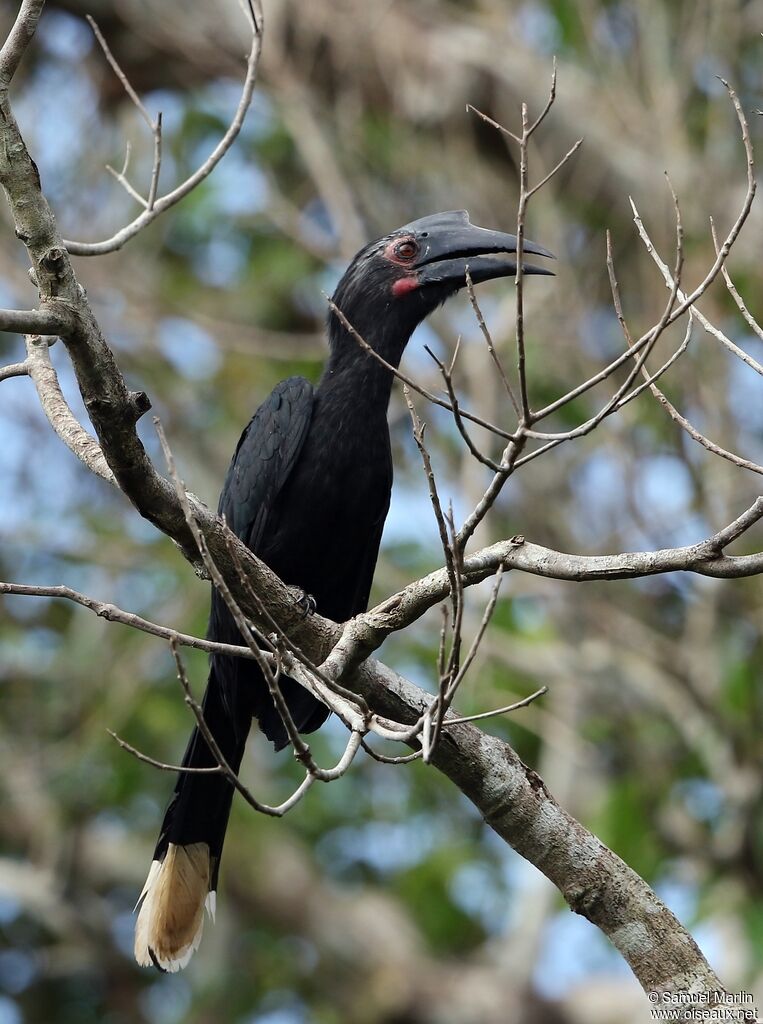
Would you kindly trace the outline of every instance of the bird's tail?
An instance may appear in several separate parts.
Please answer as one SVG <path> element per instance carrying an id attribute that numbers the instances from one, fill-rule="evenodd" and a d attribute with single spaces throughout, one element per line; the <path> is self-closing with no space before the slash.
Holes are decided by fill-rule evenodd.
<path id="1" fill-rule="evenodd" d="M 135 930 L 135 957 L 139 964 L 174 972 L 186 966 L 201 940 L 205 907 L 214 921 L 217 879 L 221 854 L 233 796 L 233 786 L 223 774 L 211 772 L 185 772 L 180 774 L 164 820 L 146 882 L 137 904 L 138 914 Z M 203 702 L 204 719 L 230 768 L 238 773 L 251 720 L 251 713 L 235 695 L 223 690 L 213 667 Z M 194 729 L 182 762 L 184 768 L 214 768 L 218 763 L 199 731 Z"/>

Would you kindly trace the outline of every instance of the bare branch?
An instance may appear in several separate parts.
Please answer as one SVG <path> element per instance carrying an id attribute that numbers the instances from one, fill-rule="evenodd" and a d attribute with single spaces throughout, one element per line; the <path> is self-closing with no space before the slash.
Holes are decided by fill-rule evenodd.
<path id="1" fill-rule="evenodd" d="M 728 271 L 724 263 L 722 267 L 722 273 L 727 289 L 735 302 L 747 324 L 758 337 L 763 341 L 763 328 L 755 319 L 750 312 L 732 281 Z M 716 253 L 719 253 L 719 245 L 713 219 L 711 216 L 710 220 L 711 232 Z M 757 372 L 761 372 L 760 364 L 756 364 L 753 368 L 755 368 Z"/>
<path id="2" fill-rule="evenodd" d="M 29 375 L 29 366 L 26 360 L 25 361 L 0 367 L 0 381 L 16 377 Z"/>
<path id="3" fill-rule="evenodd" d="M 740 467 L 763 475 L 763 467 L 731 452 L 714 443 L 699 431 L 683 416 L 677 410 L 657 386 L 655 382 L 662 374 L 688 346 L 694 316 L 701 316 L 693 305 L 689 310 L 689 321 L 684 341 L 677 351 L 660 369 L 657 373 L 650 376 L 644 365 L 640 370 L 645 379 L 644 384 L 622 399 L 620 407 L 648 387 L 653 395 L 675 422 L 691 437 L 712 453 Z M 607 262 L 615 310 L 628 345 L 633 346 L 632 337 L 623 314 L 619 290 L 612 259 L 610 240 L 608 234 L 607 239 L 608 253 Z M 671 297 L 679 293 L 677 282 L 673 281 Z"/>
<path id="4" fill-rule="evenodd" d="M 172 640 L 178 644 L 207 652 L 254 659 L 248 647 L 232 645 L 204 639 L 155 623 L 136 614 L 121 609 L 109 602 L 103 602 L 63 585 L 48 586 L 13 583 L 0 581 L 0 595 L 24 596 L 68 600 L 95 613 L 99 617 L 109 621 L 119 623 L 165 640 Z"/>
<path id="5" fill-rule="evenodd" d="M 144 208 L 148 208 L 148 202 L 132 185 L 126 177 L 130 162 L 131 152 L 131 145 L 128 139 L 125 149 L 125 157 L 121 171 L 117 172 L 113 167 L 107 164 L 106 169 L 127 192 L 131 197 L 141 204 Z"/>
<path id="6" fill-rule="evenodd" d="M 474 314 L 490 355 L 518 418 L 522 415 L 520 407 L 505 371 L 495 349 L 494 343 L 477 300 L 470 272 L 467 265 L 466 270 L 466 281 L 467 291 Z"/>
<path id="7" fill-rule="evenodd" d="M 618 410 L 639 396 L 645 390 L 662 377 L 686 351 L 691 340 L 694 323 L 694 313 L 690 310 L 685 334 L 683 340 L 676 350 L 657 371 L 650 375 L 647 373 L 643 382 L 621 398 L 617 405 Z"/>
<path id="8" fill-rule="evenodd" d="M 220 774 L 224 771 L 220 765 L 208 767 L 191 767 L 169 764 L 150 757 L 128 743 L 111 730 L 107 729 L 108 733 L 117 743 L 123 749 L 140 761 L 148 764 L 158 769 L 175 773 L 200 774 Z"/>
<path id="9" fill-rule="evenodd" d="M 197 170 L 173 190 L 156 199 L 156 193 L 161 157 L 161 118 L 155 123 L 148 119 L 154 133 L 154 160 L 151 185 L 146 208 L 131 222 L 108 239 L 98 242 L 82 242 L 64 239 L 64 244 L 71 255 L 94 256 L 116 251 L 153 221 L 158 216 L 181 200 L 202 182 L 214 169 L 233 144 L 239 133 L 250 105 L 255 86 L 262 44 L 262 21 L 260 12 L 257 18 L 252 18 L 253 35 L 247 61 L 247 70 L 240 100 L 232 120 L 222 138 L 209 156 Z"/>
<path id="10" fill-rule="evenodd" d="M 501 124 L 494 120 L 471 104 L 466 104 L 466 110 L 473 113 L 486 123 L 517 143 L 521 141 L 520 137 L 515 134 Z"/>
<path id="11" fill-rule="evenodd" d="M 528 128 L 527 104 L 523 103 L 521 111 L 522 123 L 522 136 L 520 140 L 520 161 L 519 174 L 520 192 L 517 211 L 516 272 L 515 277 L 516 303 L 515 325 L 516 329 L 517 369 L 519 383 L 521 412 L 520 427 L 527 427 L 532 422 L 526 376 L 526 361 L 524 331 L 524 308 L 523 304 L 524 282 L 524 270 L 523 266 L 525 221 L 528 199 L 528 142 L 531 132 Z M 554 65 L 551 94 L 547 106 L 532 129 L 537 126 L 550 108 L 555 94 L 556 70 Z"/>
<path id="12" fill-rule="evenodd" d="M 364 740 L 361 745 L 364 750 L 375 760 L 381 763 L 393 765 L 408 764 L 421 758 L 422 754 L 422 750 L 417 750 L 410 754 L 401 756 L 388 756 L 376 751 Z"/>
<path id="13" fill-rule="evenodd" d="M 455 594 L 456 588 L 455 569 L 453 555 L 449 540 L 447 527 L 442 509 L 435 478 L 428 450 L 424 442 L 424 428 L 411 399 L 408 387 L 404 385 L 403 392 L 412 422 L 413 428 L 413 436 L 421 457 L 429 491 L 430 501 L 437 525 L 451 587 L 451 594 Z"/>
<path id="14" fill-rule="evenodd" d="M 0 52 L 0 88 L 8 88 L 28 46 L 33 38 L 44 4 L 44 0 L 23 0 L 13 26 Z"/>
<path id="15" fill-rule="evenodd" d="M 194 698 L 184 666 L 174 641 L 170 641 L 170 647 L 176 665 L 178 677 L 185 695 L 185 700 L 195 717 L 199 731 L 221 771 L 251 807 L 258 812 L 269 816 L 280 817 L 297 804 L 316 779 L 308 773 L 302 783 L 286 801 L 276 806 L 265 804 L 256 799 L 230 767 L 205 720 L 202 707 Z"/>
<path id="16" fill-rule="evenodd" d="M 697 319 L 706 331 L 714 337 L 731 352 L 759 374 L 763 375 L 763 366 L 726 336 L 723 332 L 709 321 L 697 306 L 692 303 L 690 307 Z M 660 257 L 645 228 L 635 204 L 631 198 L 631 205 L 637 230 L 646 248 L 665 280 L 667 286 L 673 289 L 677 286 L 668 268 Z M 680 302 L 686 305 L 686 295 L 679 288 L 676 293 Z M 717 239 L 714 239 L 716 243 L 716 251 L 720 256 L 720 250 L 717 245 Z M 721 264 L 721 268 L 725 273 L 725 268 Z"/>
<path id="17" fill-rule="evenodd" d="M 535 185 L 528 190 L 528 198 L 533 196 L 537 192 L 545 186 L 572 157 L 577 151 L 583 143 L 583 138 L 579 138 L 576 142 L 549 172 Z"/>
<path id="18" fill-rule="evenodd" d="M 28 372 L 34 383 L 44 413 L 55 433 L 81 462 L 94 473 L 116 487 L 116 480 L 107 463 L 100 445 L 80 424 L 69 407 L 62 393 L 56 371 L 51 362 L 48 341 L 39 335 L 28 335 L 26 339 Z"/>
<path id="19" fill-rule="evenodd" d="M 654 383 L 650 383 L 649 387 L 654 396 L 673 420 L 690 436 L 710 452 L 741 468 L 763 475 L 763 465 L 753 462 L 725 449 L 709 439 L 688 421 L 672 404 L 665 395 Z"/>
<path id="20" fill-rule="evenodd" d="M 107 61 L 130 99 L 151 131 L 153 132 L 155 125 L 146 108 L 113 55 L 98 25 L 93 17 L 87 13 L 86 18 Z"/>
<path id="21" fill-rule="evenodd" d="M 646 332 L 642 337 L 633 343 L 631 349 L 627 349 L 602 369 L 582 383 L 541 409 L 534 412 L 534 422 L 540 421 L 587 392 L 610 377 L 616 370 L 633 359 L 634 354 L 641 352 L 645 346 L 651 343 L 651 332 Z M 524 461 L 528 461 L 539 453 L 534 451 L 525 459 L 519 461 L 518 466 Z"/>
<path id="22" fill-rule="evenodd" d="M 720 271 L 749 214 L 756 191 L 756 183 L 754 171 L 754 155 L 749 133 L 749 127 L 736 94 L 728 83 L 724 82 L 734 106 L 739 124 L 746 156 L 747 186 L 741 208 L 733 225 L 718 252 L 715 261 L 700 284 L 688 295 L 676 288 L 677 304 L 672 304 L 670 312 L 662 327 L 668 327 L 684 314 L 708 288 Z M 626 351 L 601 371 L 534 414 L 534 421 L 541 420 L 605 380 L 618 368 L 647 346 L 652 346 L 653 334 L 656 328 L 652 327 Z M 650 240 L 646 246 L 666 280 L 666 284 L 672 291 L 677 283 L 658 256 Z M 551 442 L 517 460 L 517 468 L 556 446 L 560 441 Z M 699 311 L 695 308 L 694 312 L 699 316 Z M 638 215 L 634 205 L 634 214 Z"/>
<path id="23" fill-rule="evenodd" d="M 483 720 L 489 719 L 507 714 L 530 705 L 548 692 L 548 686 L 543 686 L 535 692 L 524 698 L 509 705 L 489 711 L 469 716 L 458 718 L 448 718 L 443 727 L 448 728 L 456 725 Z"/>
<path id="24" fill-rule="evenodd" d="M 433 754 L 433 762 L 473 801 L 490 826 L 522 856 L 534 864 L 557 886 L 571 907 L 601 928 L 623 955 L 647 992 L 686 990 L 686 978 L 691 976 L 697 989 L 718 991 L 719 982 L 686 930 L 638 876 L 557 803 L 535 771 L 525 765 L 506 743 L 468 723 L 448 729 L 449 743 L 441 743 Z M 423 711 L 427 696 L 388 668 L 368 663 L 357 672 L 357 684 L 371 705 L 388 714 L 401 715 L 404 705 L 410 722 Z"/>
<path id="25" fill-rule="evenodd" d="M 162 113 L 159 111 L 153 127 L 154 145 L 154 152 L 151 178 L 147 202 L 147 207 L 149 211 L 153 210 L 155 206 L 162 158 Z"/>
<path id="26" fill-rule="evenodd" d="M 531 543 L 520 536 L 491 545 L 464 559 L 462 574 L 465 587 L 479 583 L 495 573 L 499 566 L 543 577 L 576 582 L 637 578 L 677 571 L 691 572 L 714 578 L 740 578 L 763 573 L 763 552 L 746 555 L 732 556 L 723 553 L 730 542 L 740 536 L 763 517 L 763 496 L 760 496 L 736 521 L 698 544 L 652 551 L 590 556 L 565 553 Z M 366 657 L 378 648 L 387 636 L 409 625 L 449 595 L 451 586 L 447 568 L 441 568 L 415 581 L 374 608 L 352 620 L 347 626 Z"/>
<path id="27" fill-rule="evenodd" d="M 668 176 L 666 177 L 674 203 L 676 222 L 676 254 L 673 281 L 669 298 L 661 318 L 637 343 L 633 343 L 629 332 L 625 332 L 631 352 L 636 358 L 624 382 L 596 414 L 580 425 L 567 431 L 553 433 L 527 430 L 528 436 L 547 440 L 553 443 L 532 453 L 522 461 L 527 461 L 559 443 L 581 437 L 591 432 L 606 418 L 621 408 L 623 399 L 638 374 L 642 372 L 647 358 L 670 322 L 678 293 L 683 263 L 683 230 L 678 199 Z M 614 277 L 614 272 L 610 236 L 607 232 L 607 263 L 611 283 Z M 622 310 L 618 309 L 618 317 L 623 326 Z M 541 414 L 535 414 L 534 419 L 539 419 Z"/>
<path id="28" fill-rule="evenodd" d="M 127 178 L 124 171 L 118 172 L 110 165 L 106 163 L 105 169 L 125 190 L 131 197 L 146 209 L 148 208 L 148 202 L 132 185 Z"/>
<path id="29" fill-rule="evenodd" d="M 523 135 L 526 133 L 528 140 L 540 126 L 550 111 L 556 99 L 557 73 L 557 61 L 555 55 L 552 62 L 552 73 L 551 82 L 548 99 L 543 109 L 539 115 L 529 128 L 526 127 L 526 117 L 523 111 Z"/>
<path id="30" fill-rule="evenodd" d="M 446 389 L 454 422 L 459 433 L 469 451 L 475 459 L 495 472 L 500 471 L 502 467 L 494 460 L 480 451 L 472 439 L 463 421 L 460 405 L 453 383 L 452 370 L 458 352 L 460 340 L 456 344 L 453 358 L 449 368 L 444 364 L 429 347 L 425 345 L 425 350 L 436 364 L 441 373 Z"/>
<path id="31" fill-rule="evenodd" d="M 526 443 L 527 434 L 521 430 L 518 441 L 510 440 L 502 454 L 500 463 L 488 487 L 480 500 L 465 521 L 458 532 L 457 543 L 461 551 L 465 550 L 467 543 L 496 501 L 506 481 L 519 463 L 518 458 Z"/>
<path id="32" fill-rule="evenodd" d="M 0 331 L 9 333 L 26 334 L 37 334 L 54 337 L 62 333 L 67 327 L 67 321 L 52 311 L 43 309 L 24 310 L 6 309 L 0 309 Z"/>

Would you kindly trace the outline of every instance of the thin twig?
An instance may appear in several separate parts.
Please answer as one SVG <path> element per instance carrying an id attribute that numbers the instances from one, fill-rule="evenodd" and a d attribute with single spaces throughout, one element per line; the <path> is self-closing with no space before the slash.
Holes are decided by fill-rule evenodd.
<path id="1" fill-rule="evenodd" d="M 640 367 L 645 383 L 641 389 L 636 389 L 633 395 L 648 386 L 652 394 L 673 420 L 692 438 L 712 453 L 738 466 L 763 475 L 763 467 L 723 448 L 711 441 L 687 420 L 672 404 L 654 382 L 672 361 L 670 359 L 657 374 L 650 376 L 645 366 Z M 619 288 L 614 268 L 609 234 L 607 240 L 608 251 L 607 262 L 614 307 L 626 341 L 626 345 L 633 346 L 633 339 L 623 313 Z M 676 355 L 685 349 L 688 344 L 692 323 L 692 315 L 696 316 L 698 312 L 694 306 L 689 308 L 689 322 L 684 342 Z M 675 280 L 670 294 L 677 295 L 681 293 Z"/>
<path id="2" fill-rule="evenodd" d="M 106 163 L 105 169 L 125 190 L 131 197 L 146 209 L 148 208 L 148 202 L 134 187 L 125 176 L 124 172 L 118 172 L 110 165 Z"/>
<path id="3" fill-rule="evenodd" d="M 686 351 L 691 340 L 694 324 L 694 313 L 690 310 L 685 334 L 681 343 L 675 351 L 656 372 L 646 377 L 643 382 L 621 398 L 617 406 L 618 410 L 636 398 L 651 385 L 662 377 Z"/>
<path id="4" fill-rule="evenodd" d="M 0 367 L 0 381 L 16 377 L 29 375 L 29 365 L 27 360 L 24 361 Z"/>
<path id="5" fill-rule="evenodd" d="M 763 366 L 726 336 L 722 331 L 710 322 L 695 304 L 691 304 L 690 308 L 704 329 L 721 343 L 725 347 L 757 373 L 763 375 Z M 659 256 L 654 245 L 651 240 L 633 200 L 631 198 L 631 205 L 637 230 L 646 248 L 662 275 L 668 287 L 675 288 L 675 281 L 668 268 Z M 678 288 L 677 295 L 680 302 L 685 303 L 686 295 Z M 716 251 L 720 252 L 717 241 L 714 237 Z M 725 273 L 725 268 L 722 264 L 721 271 Z"/>
<path id="6" fill-rule="evenodd" d="M 448 368 L 427 345 L 424 349 L 438 367 L 442 376 L 455 425 L 462 439 L 475 459 L 495 472 L 499 471 L 501 467 L 497 462 L 482 452 L 473 441 L 462 419 L 460 404 L 453 383 L 452 372 L 453 360 Z"/>
<path id="7" fill-rule="evenodd" d="M 533 195 L 545 186 L 572 157 L 580 147 L 584 141 L 581 137 L 576 142 L 549 172 L 535 185 L 528 190 L 528 198 L 532 197 Z"/>
<path id="8" fill-rule="evenodd" d="M 260 11 L 249 19 L 253 32 L 247 60 L 247 69 L 240 99 L 232 120 L 222 137 L 208 157 L 193 173 L 174 189 L 158 198 L 132 221 L 109 238 L 98 242 L 82 242 L 64 239 L 64 244 L 71 254 L 81 256 L 95 256 L 116 251 L 165 211 L 177 203 L 197 187 L 214 169 L 233 144 L 241 129 L 250 105 L 256 81 L 262 42 L 262 16 Z M 158 130 L 154 134 L 155 144 L 152 180 L 158 179 L 159 163 L 156 156 L 159 144 Z"/>
<path id="9" fill-rule="evenodd" d="M 303 781 L 287 800 L 276 806 L 265 804 L 259 801 L 241 781 L 236 773 L 232 770 L 205 720 L 202 707 L 194 698 L 186 672 L 176 644 L 170 640 L 170 647 L 176 665 L 178 677 L 184 692 L 186 702 L 195 717 L 198 729 L 214 759 L 224 775 L 254 810 L 270 816 L 280 817 L 297 804 L 315 780 L 308 772 Z"/>
<path id="10" fill-rule="evenodd" d="M 147 207 L 149 211 L 153 211 L 156 201 L 162 157 L 162 113 L 160 110 L 153 125 L 154 148 L 151 179 L 150 184 L 147 203 Z"/>
<path id="11" fill-rule="evenodd" d="M 336 315 L 342 324 L 362 349 L 393 375 L 397 379 L 431 403 L 452 412 L 453 408 L 450 402 L 432 393 L 383 358 L 361 335 L 330 297 L 324 294 L 329 307 Z M 507 440 L 511 440 L 513 435 L 494 424 L 461 408 L 459 415 Z"/>
<path id="12" fill-rule="evenodd" d="M 444 724 L 444 728 L 487 719 L 503 715 L 525 707 L 544 695 L 548 692 L 548 686 L 543 686 L 532 694 L 525 698 L 504 707 L 485 712 L 453 719 L 451 718 L 447 719 Z"/>
<path id="13" fill-rule="evenodd" d="M 94 34 L 108 63 L 128 96 L 151 131 L 154 129 L 154 123 L 142 101 L 113 55 L 98 25 L 93 17 L 87 13 L 86 19 Z"/>
<path id="14" fill-rule="evenodd" d="M 151 132 L 154 140 L 154 151 L 151 177 L 148 198 L 144 199 L 133 187 L 126 178 L 126 168 L 129 161 L 129 148 L 126 157 L 125 166 L 120 174 L 116 172 L 107 164 L 107 170 L 123 185 L 130 195 L 142 204 L 146 210 L 150 211 L 154 208 L 161 164 L 162 142 L 162 113 L 158 112 L 156 119 L 152 119 L 130 82 L 113 55 L 97 23 L 90 15 L 86 15 L 86 19 L 90 25 L 107 61 Z"/>
<path id="15" fill-rule="evenodd" d="M 523 136 L 526 130 L 528 140 L 541 125 L 550 111 L 556 99 L 557 73 L 557 61 L 555 55 L 552 62 L 552 71 L 551 82 L 548 99 L 543 109 L 531 126 L 527 130 L 525 123 L 526 119 L 523 115 Z"/>
<path id="16" fill-rule="evenodd" d="M 682 316 L 704 293 L 724 266 L 727 256 L 749 215 L 756 189 L 753 150 L 747 121 L 737 95 L 727 82 L 722 80 L 729 93 L 737 116 L 746 157 L 747 187 L 740 210 L 725 240 L 717 252 L 716 259 L 698 286 L 688 295 L 678 290 L 676 296 L 678 303 L 673 308 L 664 326 L 669 326 Z M 652 342 L 654 326 L 621 355 L 596 374 L 561 397 L 535 413 L 535 421 L 541 420 L 580 396 L 606 379 L 620 366 Z M 517 468 L 538 457 L 557 445 L 560 441 L 552 441 L 517 460 Z M 676 282 L 670 279 L 670 273 L 659 258 L 651 242 L 645 242 L 648 250 L 666 278 L 666 284 L 672 289 Z"/>
<path id="17" fill-rule="evenodd" d="M 222 774 L 223 770 L 221 765 L 205 767 L 192 767 L 170 764 L 160 761 L 142 752 L 128 743 L 111 730 L 107 729 L 108 734 L 116 741 L 119 746 L 140 761 L 148 764 L 158 769 L 175 773 L 200 774 Z"/>
<path id="18" fill-rule="evenodd" d="M 478 116 L 481 120 L 497 130 L 504 135 L 510 138 L 517 143 L 520 143 L 520 137 L 515 134 L 503 125 L 494 120 L 471 104 L 467 104 L 466 107 L 467 112 L 471 112 Z"/>
<path id="19" fill-rule="evenodd" d="M 492 336 L 487 326 L 476 296 L 469 268 L 467 265 L 466 270 L 466 284 L 468 296 L 479 327 L 485 341 L 489 354 L 498 372 L 503 385 L 518 418 L 522 415 L 520 407 L 510 382 L 495 348 Z"/>
<path id="20" fill-rule="evenodd" d="M 452 701 L 459 686 L 463 680 L 478 651 L 487 628 L 491 620 L 497 603 L 503 576 L 504 569 L 501 564 L 496 572 L 492 589 L 476 634 L 457 674 L 450 685 L 447 695 L 448 702 Z"/>
<path id="21" fill-rule="evenodd" d="M 520 156 L 519 179 L 520 191 L 517 212 L 517 226 L 515 291 L 516 295 L 515 332 L 517 355 L 517 370 L 519 382 L 521 412 L 520 429 L 528 426 L 532 423 L 526 375 L 526 354 L 525 350 L 523 297 L 524 291 L 524 270 L 523 266 L 525 221 L 528 199 L 528 141 L 529 137 L 527 104 L 522 103 L 521 113 L 522 123 L 522 135 L 520 141 Z M 536 124 L 545 116 L 552 102 L 555 89 L 556 72 L 554 67 L 551 96 L 546 108 Z"/>
<path id="22" fill-rule="evenodd" d="M 174 640 L 177 644 L 207 652 L 254 659 L 254 656 L 248 647 L 227 644 L 199 638 L 153 622 L 133 613 L 124 610 L 109 602 L 102 602 L 64 585 L 48 586 L 13 583 L 0 581 L 0 595 L 27 596 L 43 598 L 68 600 L 95 613 L 98 617 L 130 627 L 165 640 Z"/>
<path id="23" fill-rule="evenodd" d="M 155 417 L 154 422 L 170 476 L 172 480 L 188 526 L 193 535 L 205 566 L 214 585 L 228 609 L 242 638 L 249 648 L 260 669 L 298 760 L 312 768 L 312 759 L 309 747 L 302 739 L 278 684 L 275 671 L 258 646 L 254 628 L 242 611 L 208 549 L 205 538 L 191 510 L 184 484 L 178 474 L 172 453 L 159 418 Z"/>
<path id="24" fill-rule="evenodd" d="M 724 263 L 721 270 L 727 289 L 735 302 L 747 324 L 760 339 L 763 340 L 763 328 L 752 315 L 738 291 L 733 282 Z M 719 252 L 719 245 L 715 228 L 714 220 L 710 216 L 710 222 L 711 232 L 716 254 Z M 753 368 L 758 372 L 763 372 L 763 367 L 756 363 Z M 747 353 L 742 352 L 740 358 L 747 356 Z"/>
<path id="25" fill-rule="evenodd" d="M 376 751 L 364 740 L 361 745 L 365 752 L 375 760 L 384 764 L 395 765 L 408 764 L 422 757 L 422 750 L 417 750 L 410 754 L 401 756 L 391 756 L 382 754 Z"/>

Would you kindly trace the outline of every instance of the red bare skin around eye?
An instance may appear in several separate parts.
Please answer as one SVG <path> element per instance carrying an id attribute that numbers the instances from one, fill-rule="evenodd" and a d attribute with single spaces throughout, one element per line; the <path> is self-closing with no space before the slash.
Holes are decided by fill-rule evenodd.
<path id="1" fill-rule="evenodd" d="M 419 280 L 417 275 L 411 275 L 399 279 L 395 281 L 392 287 L 392 293 L 395 297 L 399 297 L 419 288 Z"/>
<path id="2" fill-rule="evenodd" d="M 396 250 L 400 245 L 405 243 L 407 239 L 402 239 L 398 238 L 388 244 L 384 251 L 385 258 L 394 263 L 401 266 L 409 266 L 415 254 L 415 248 L 409 257 L 401 257 Z"/>

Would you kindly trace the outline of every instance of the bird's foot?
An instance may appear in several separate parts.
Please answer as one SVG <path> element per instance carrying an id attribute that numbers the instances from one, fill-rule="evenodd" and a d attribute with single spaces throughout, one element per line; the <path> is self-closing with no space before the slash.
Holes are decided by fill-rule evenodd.
<path id="1" fill-rule="evenodd" d="M 293 596 L 296 604 L 301 613 L 302 619 L 305 619 L 316 612 L 317 602 L 313 596 L 300 588 L 296 587 L 289 588 Z"/>

